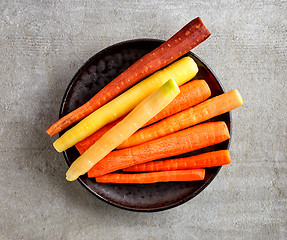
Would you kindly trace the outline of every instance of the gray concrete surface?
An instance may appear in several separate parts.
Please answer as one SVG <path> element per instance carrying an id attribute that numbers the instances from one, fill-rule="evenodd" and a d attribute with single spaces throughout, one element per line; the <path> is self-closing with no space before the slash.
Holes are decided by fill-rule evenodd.
<path id="1" fill-rule="evenodd" d="M 122 1 L 113 0 L 109 1 L 66 1 L 62 0 L 52 1 L 13 0 L 0 2 L 0 154 L 0 239 L 212 239 L 287 239 L 287 157 L 286 142 L 287 118 L 286 114 L 287 22 L 287 2 L 278 0 L 250 1 L 229 0 L 172 1 L 168 0 Z M 226 90 L 237 89 L 242 93 L 245 105 L 233 112 L 233 135 L 231 145 L 232 164 L 225 167 L 207 189 L 191 201 L 174 209 L 157 213 L 141 213 L 129 212 L 109 206 L 92 196 L 77 182 L 68 183 L 64 178 L 67 167 L 62 155 L 55 152 L 52 146 L 52 140 L 43 131 L 57 119 L 59 106 L 66 87 L 79 67 L 96 52 L 112 44 L 125 40 L 137 38 L 150 38 L 167 39 L 189 21 L 197 16 L 201 17 L 213 35 L 194 51 L 212 67 L 221 80 Z"/>

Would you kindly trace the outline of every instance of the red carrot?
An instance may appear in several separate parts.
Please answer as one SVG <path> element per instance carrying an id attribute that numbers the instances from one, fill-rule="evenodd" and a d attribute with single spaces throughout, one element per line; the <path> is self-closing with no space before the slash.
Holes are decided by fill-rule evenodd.
<path id="1" fill-rule="evenodd" d="M 207 83 L 203 80 L 194 80 L 180 87 L 180 93 L 169 105 L 153 118 L 146 124 L 143 126 L 146 126 L 158 121 L 166 117 L 186 109 L 199 103 L 205 100 L 210 97 L 211 93 L 210 89 Z M 80 142 L 76 144 L 76 147 L 81 155 L 92 145 L 104 134 L 110 129 L 123 119 L 123 117 L 105 126 L 88 137 Z"/>
<path id="2" fill-rule="evenodd" d="M 100 183 L 109 183 L 132 184 L 146 184 L 160 182 L 184 181 L 196 181 L 203 180 L 205 176 L 205 169 L 193 169 L 191 170 L 185 170 L 167 171 L 155 172 L 145 173 L 129 174 L 113 173 L 105 175 L 98 177 L 96 177 L 96 181 Z"/>
<path id="3" fill-rule="evenodd" d="M 160 46 L 140 59 L 106 86 L 85 104 L 63 117 L 47 129 L 46 132 L 51 136 L 55 135 L 68 127 L 84 118 L 129 88 L 142 79 L 156 71 L 166 66 L 192 49 L 202 42 L 210 36 L 209 32 L 202 22 L 200 18 L 196 18 L 190 22 L 172 37 Z"/>
<path id="4" fill-rule="evenodd" d="M 166 160 L 160 161 L 153 161 L 137 165 L 132 166 L 122 170 L 129 172 L 135 172 L 158 171 L 165 171 L 185 169 L 192 169 L 212 167 L 225 165 L 230 164 L 230 154 L 228 150 L 221 150 L 217 151 L 209 152 L 189 157 L 173 159 Z"/>
<path id="5" fill-rule="evenodd" d="M 221 122 L 211 122 L 198 125 L 175 133 L 134 147 L 112 152 L 92 167 L 88 173 L 88 177 L 96 177 L 121 169 L 162 158 L 169 157 L 189 152 L 222 142 L 230 138 L 229 132 L 225 122 L 219 121 Z"/>
<path id="6" fill-rule="evenodd" d="M 142 129 L 138 131 L 129 138 L 127 140 L 117 147 L 119 149 L 131 147 L 138 145 L 175 132 L 205 121 L 214 117 L 232 110 L 233 109 L 242 105 L 243 101 L 240 93 L 236 90 L 232 90 L 225 93 L 205 101 L 199 104 L 194 107 L 190 108 L 171 116 L 159 122 Z"/>

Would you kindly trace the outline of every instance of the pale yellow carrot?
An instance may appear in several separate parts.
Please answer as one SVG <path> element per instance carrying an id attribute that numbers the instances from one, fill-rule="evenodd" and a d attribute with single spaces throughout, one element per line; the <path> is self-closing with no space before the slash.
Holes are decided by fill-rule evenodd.
<path id="1" fill-rule="evenodd" d="M 106 133 L 93 145 L 82 155 L 77 159 L 73 162 L 66 174 L 66 179 L 70 181 L 76 180 L 79 176 L 84 174 L 94 166 L 98 162 L 141 127 L 164 108 L 177 96 L 180 91 L 175 81 L 171 79 L 167 82 L 159 89 L 154 93 L 148 97 L 144 100 L 136 107 L 120 122 Z"/>

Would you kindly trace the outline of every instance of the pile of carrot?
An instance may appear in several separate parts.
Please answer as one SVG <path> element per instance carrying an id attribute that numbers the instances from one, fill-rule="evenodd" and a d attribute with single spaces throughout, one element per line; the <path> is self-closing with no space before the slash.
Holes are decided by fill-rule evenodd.
<path id="1" fill-rule="evenodd" d="M 171 181 L 196 181 L 204 179 L 204 168 L 226 165 L 230 163 L 230 155 L 228 150 L 223 150 L 215 151 L 189 157 L 163 160 L 157 160 L 171 157 L 190 152 L 220 143 L 229 139 L 229 131 L 224 121 L 200 123 L 241 106 L 243 102 L 241 95 L 237 90 L 233 90 L 202 102 L 194 106 L 165 118 L 138 131 L 117 148 L 121 150 L 114 151 L 109 154 L 88 171 L 88 177 L 95 177 L 97 182 L 106 183 L 147 183 Z M 125 173 L 111 173 L 118 170 L 123 170 Z"/>
<path id="2" fill-rule="evenodd" d="M 205 123 L 189 128 L 183 130 L 136 146 L 112 152 L 100 161 L 89 170 L 88 175 L 90 177 L 96 177 L 118 170 L 139 164 L 155 160 L 182 154 L 203 148 L 220 143 L 229 139 L 230 137 L 228 129 L 225 122 L 215 122 Z"/>
<path id="3" fill-rule="evenodd" d="M 116 148 L 120 149 L 132 147 L 170 134 L 205 121 L 234 109 L 242 105 L 243 101 L 240 93 L 236 90 L 232 90 L 205 101 L 210 95 L 210 90 L 207 84 L 202 80 L 200 81 L 196 80 L 184 85 L 180 88 L 181 92 L 175 99 L 175 104 L 171 104 L 166 107 L 166 113 L 164 114 L 160 113 L 157 115 L 164 115 L 165 119 L 157 122 L 138 131 Z M 81 155 L 101 137 L 101 136 L 118 122 L 118 121 L 111 123 L 77 144 L 76 147 Z M 190 102 L 190 107 L 186 109 L 179 107 L 183 106 L 185 101 L 190 101 L 191 97 L 194 100 Z M 182 89 L 189 90 L 185 97 L 182 97 Z M 154 118 L 149 121 L 154 123 Z M 200 103 L 193 107 L 194 103 Z M 196 87 L 201 85 L 200 90 Z"/>
<path id="4" fill-rule="evenodd" d="M 169 116 L 179 112 L 195 105 L 207 99 L 211 96 L 211 92 L 209 87 L 207 83 L 203 80 L 194 80 L 180 87 L 180 92 L 178 96 L 164 109 L 147 123 L 144 126 L 150 125 L 163 119 Z M 103 127 L 91 135 L 75 145 L 78 151 L 82 154 L 91 146 L 104 135 L 104 134 L 118 123 L 123 120 L 125 116 Z"/>
<path id="5" fill-rule="evenodd" d="M 240 94 L 236 89 L 209 99 L 211 92 L 207 83 L 203 80 L 194 80 L 181 86 L 179 95 L 164 109 L 149 121 L 139 130 L 119 145 L 116 150 L 109 153 L 92 167 L 88 172 L 88 177 L 95 178 L 98 183 L 110 183 L 145 184 L 158 182 L 179 181 L 199 181 L 205 178 L 205 168 L 225 165 L 230 163 L 230 155 L 228 150 L 222 150 L 181 158 L 175 156 L 187 153 L 223 142 L 230 138 L 229 130 L 225 122 L 204 122 L 210 119 L 230 111 L 242 105 L 243 101 Z M 144 56 L 106 86 L 84 105 L 60 119 L 45 131 L 52 136 L 64 130 L 73 124 L 88 116 L 144 78 L 173 62 L 198 45 L 211 35 L 199 17 L 189 23 L 167 41 L 153 51 Z M 125 115 L 117 120 L 106 125 L 75 145 L 81 155 L 101 139 L 103 135 L 124 119 Z M 121 173 L 115 172 L 122 169 Z"/>
<path id="6" fill-rule="evenodd" d="M 221 150 L 183 158 L 176 158 L 165 160 L 157 160 L 171 157 L 220 143 L 229 139 L 229 132 L 225 122 L 210 122 L 197 124 L 241 106 L 243 102 L 241 95 L 237 90 L 233 90 L 204 101 L 195 106 L 182 111 L 140 130 L 130 137 L 126 142 L 129 142 L 129 146 L 119 145 L 124 147 L 120 150 L 112 152 L 105 157 L 88 172 L 88 177 L 95 177 L 98 182 L 105 183 L 146 183 L 170 181 L 177 181 L 173 179 L 180 181 L 196 181 L 204 179 L 204 168 L 226 165 L 230 163 L 230 155 L 228 150 Z M 126 173 L 110 173 L 121 169 Z M 190 172 L 186 176 L 183 172 L 196 171 L 195 175 Z M 143 174 L 135 173 L 131 174 L 126 172 L 147 172 Z M 172 178 L 168 177 L 171 173 Z"/>

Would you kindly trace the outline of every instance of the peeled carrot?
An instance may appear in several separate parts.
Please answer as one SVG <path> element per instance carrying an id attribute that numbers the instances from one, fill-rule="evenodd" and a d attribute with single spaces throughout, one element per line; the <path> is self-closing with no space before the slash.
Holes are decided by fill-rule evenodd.
<path id="1" fill-rule="evenodd" d="M 71 165 L 66 174 L 66 178 L 68 181 L 72 181 L 76 180 L 79 176 L 85 174 L 89 169 L 113 150 L 122 142 L 130 136 L 164 108 L 178 95 L 180 91 L 176 83 L 172 78 L 154 93 L 145 99 L 139 104 L 119 123 L 102 136 L 98 141 L 94 144 L 82 155 L 75 160 Z"/>
<path id="2" fill-rule="evenodd" d="M 237 90 L 232 90 L 205 101 L 199 104 L 194 107 L 190 108 L 171 116 L 161 121 L 138 131 L 134 134 L 127 140 L 117 147 L 119 149 L 126 148 L 138 145 L 158 138 L 175 132 L 205 121 L 214 117 L 222 114 L 232 110 L 242 105 L 243 101 L 242 97 Z"/>
<path id="3" fill-rule="evenodd" d="M 207 83 L 203 80 L 194 80 L 181 86 L 179 95 L 164 109 L 147 123 L 143 126 L 146 126 L 158 121 L 166 117 L 186 109 L 199 103 L 205 100 L 210 97 L 211 93 L 210 89 Z M 123 119 L 123 117 L 103 127 L 91 135 L 75 145 L 81 155 L 105 133 Z"/>
<path id="4" fill-rule="evenodd" d="M 117 170 L 126 168 L 135 165 L 163 158 L 177 155 L 189 152 L 206 147 L 222 142 L 230 138 L 229 132 L 225 122 L 219 121 L 221 122 L 214 122 L 204 123 L 169 135 L 134 147 L 111 152 L 104 158 L 92 167 L 88 172 L 88 177 L 97 177 Z"/>
<path id="5" fill-rule="evenodd" d="M 129 174 L 113 173 L 97 177 L 96 176 L 96 181 L 100 183 L 109 183 L 132 184 L 147 184 L 159 182 L 185 181 L 199 181 L 204 179 L 205 175 L 205 169 L 194 169 L 190 170 L 186 170 L 166 171 L 157 172 L 143 173 Z"/>
<path id="6" fill-rule="evenodd" d="M 217 151 L 209 152 L 189 157 L 173 159 L 166 160 L 160 161 L 153 161 L 137 165 L 132 166 L 122 170 L 129 172 L 135 172 L 158 171 L 166 171 L 175 170 L 190 169 L 205 168 L 225 165 L 230 164 L 230 154 L 228 150 L 221 150 Z"/>
<path id="7" fill-rule="evenodd" d="M 172 37 L 160 46 L 140 59 L 106 86 L 85 104 L 63 117 L 47 129 L 46 132 L 51 136 L 55 135 L 68 127 L 84 118 L 132 86 L 140 80 L 146 77 L 156 71 L 166 66 L 192 49 L 208 38 L 211 35 L 199 17 L 190 22 Z"/>

